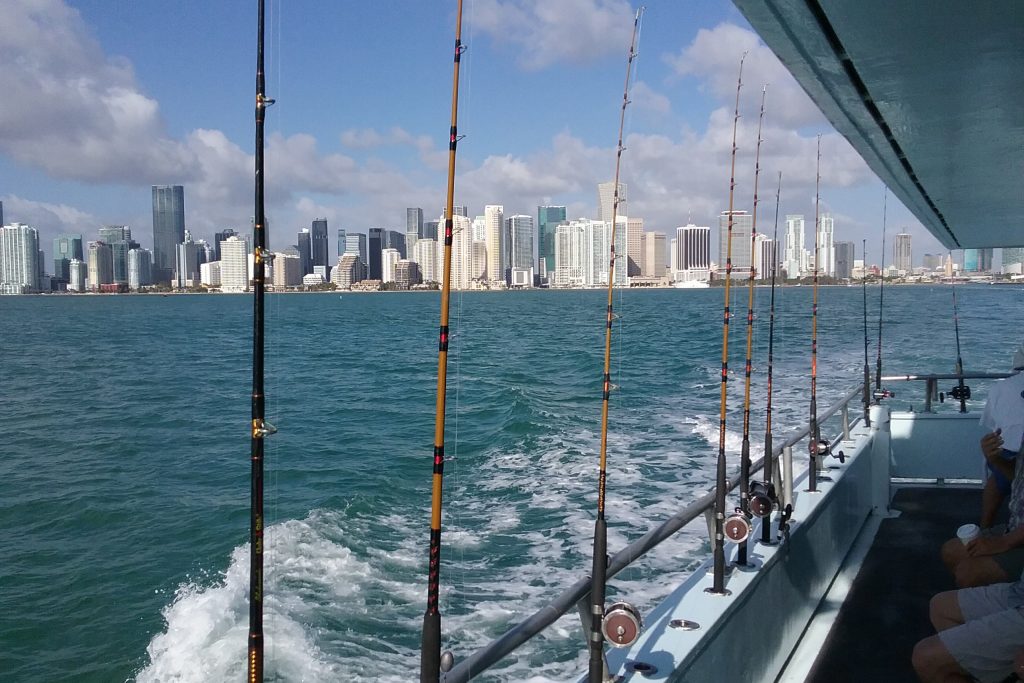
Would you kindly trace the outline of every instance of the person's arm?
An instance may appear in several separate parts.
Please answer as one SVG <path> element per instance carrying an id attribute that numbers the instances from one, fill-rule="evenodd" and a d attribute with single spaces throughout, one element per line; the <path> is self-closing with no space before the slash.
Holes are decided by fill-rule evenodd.
<path id="1" fill-rule="evenodd" d="M 980 441 L 981 450 L 988 463 L 995 469 L 1001 473 L 1007 480 L 1012 482 L 1014 478 L 1014 464 L 1002 457 L 1003 444 L 1003 440 L 1001 436 L 1001 429 L 994 430 L 996 431 L 985 434 Z"/>

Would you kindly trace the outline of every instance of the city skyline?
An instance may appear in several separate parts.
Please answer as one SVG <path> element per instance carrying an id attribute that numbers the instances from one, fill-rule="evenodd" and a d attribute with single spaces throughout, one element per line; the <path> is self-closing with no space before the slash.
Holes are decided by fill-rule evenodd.
<path id="1" fill-rule="evenodd" d="M 198 239 L 229 228 L 244 234 L 252 214 L 251 92 L 251 47 L 231 28 L 251 19 L 247 6 L 183 7 L 170 22 L 156 6 L 41 0 L 33 13 L 21 3 L 5 3 L 0 12 L 4 24 L 26 26 L 26 40 L 8 46 L 13 57 L 0 85 L 25 108 L 5 114 L 20 136 L 0 139 L 0 192 L 7 218 L 38 226 L 44 245 L 61 233 L 91 234 L 99 224 L 129 224 L 142 246 L 154 249 L 147 226 L 148 203 L 137 191 L 152 185 L 182 185 L 187 195 L 187 226 Z M 284 9 L 280 29 L 269 39 L 270 62 L 286 66 L 268 69 L 268 92 L 279 100 L 268 116 L 267 186 L 270 248 L 288 247 L 300 227 L 321 216 L 345 231 L 381 226 L 405 232 L 404 207 L 423 206 L 425 218 L 441 214 L 448 126 L 444 93 L 450 86 L 451 7 L 417 6 L 403 10 L 377 4 L 364 7 L 326 5 L 295 14 Z M 649 2 L 626 134 L 622 181 L 630 185 L 628 214 L 645 217 L 645 230 L 669 234 L 690 217 L 709 223 L 726 202 L 729 151 L 720 134 L 731 125 L 731 99 L 740 52 L 751 50 L 741 101 L 737 194 L 752 190 L 754 130 L 761 83 L 769 83 L 762 169 L 783 171 L 783 212 L 811 214 L 814 136 L 823 132 L 822 202 L 855 240 L 865 235 L 873 258 L 878 261 L 882 187 L 854 152 L 828 125 L 729 2 L 706 0 L 693 11 L 669 2 Z M 456 204 L 478 207 L 500 201 L 509 215 L 534 215 L 537 206 L 567 206 L 567 216 L 596 216 L 594 185 L 607 181 L 614 168 L 613 128 L 620 96 L 618 84 L 634 9 L 619 0 L 588 0 L 546 8 L 532 0 L 487 2 L 465 18 L 473 42 L 463 61 L 469 87 L 463 97 Z M 403 50 L 362 51 L 358 25 L 388 24 Z M 925 252 L 940 250 L 905 210 L 890 199 L 889 220 L 907 226 Z M 165 42 L 170 36 L 180 48 L 181 62 L 167 69 Z M 43 82 L 67 83 L 60 98 L 44 98 Z M 341 92 L 362 92 L 359 109 L 337 99 Z M 394 92 L 402 92 L 416 107 L 393 107 Z M 581 11 L 594 19 L 582 29 L 576 19 Z"/>

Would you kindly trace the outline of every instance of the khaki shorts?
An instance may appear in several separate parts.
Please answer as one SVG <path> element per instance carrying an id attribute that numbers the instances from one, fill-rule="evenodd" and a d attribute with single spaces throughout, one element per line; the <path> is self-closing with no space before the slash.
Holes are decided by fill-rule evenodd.
<path id="1" fill-rule="evenodd" d="M 1024 645 L 1024 607 L 1020 607 L 1020 597 L 1011 582 L 957 590 L 957 601 L 966 622 L 962 625 L 939 632 L 938 636 L 946 648 L 962 668 L 979 681 L 997 683 L 1003 680 L 1013 672 L 1013 662 L 1016 654 Z"/>

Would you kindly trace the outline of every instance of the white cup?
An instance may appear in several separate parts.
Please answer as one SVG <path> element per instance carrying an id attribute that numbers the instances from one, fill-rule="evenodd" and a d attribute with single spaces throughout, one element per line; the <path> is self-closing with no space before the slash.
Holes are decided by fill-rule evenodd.
<path id="1" fill-rule="evenodd" d="M 980 527 L 975 524 L 966 524 L 961 526 L 957 530 L 957 536 L 965 546 L 969 543 L 980 536 Z"/>

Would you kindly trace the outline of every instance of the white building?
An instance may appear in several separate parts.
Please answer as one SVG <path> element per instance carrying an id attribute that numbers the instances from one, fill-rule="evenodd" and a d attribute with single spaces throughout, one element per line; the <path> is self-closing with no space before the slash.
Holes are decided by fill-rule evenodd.
<path id="1" fill-rule="evenodd" d="M 88 279 L 88 270 L 87 263 L 78 259 L 71 259 L 69 266 L 69 277 L 68 290 L 73 291 L 82 292 L 86 291 Z"/>
<path id="2" fill-rule="evenodd" d="M 437 262 L 438 242 L 433 239 L 418 239 L 413 249 L 413 256 L 412 260 L 419 264 L 422 277 L 424 282 L 438 282 L 440 278 L 437 272 Z"/>
<path id="3" fill-rule="evenodd" d="M 134 290 L 138 290 L 143 287 L 152 284 L 152 253 L 149 249 L 136 248 L 128 251 L 127 257 L 128 283 L 130 289 Z"/>
<path id="4" fill-rule="evenodd" d="M 596 287 L 607 286 L 609 279 L 609 268 L 611 264 L 611 250 L 612 232 L 610 223 L 581 218 L 556 227 L 555 258 L 555 287 Z M 619 286 L 628 286 L 627 259 L 621 247 L 625 246 L 626 220 L 618 221 L 614 235 L 617 255 L 614 270 L 614 285 Z"/>
<path id="5" fill-rule="evenodd" d="M 200 281 L 203 286 L 219 288 L 221 285 L 221 261 L 212 261 L 200 264 Z"/>
<path id="6" fill-rule="evenodd" d="M 472 241 L 486 242 L 486 220 L 485 216 L 477 216 L 472 219 Z"/>
<path id="7" fill-rule="evenodd" d="M 762 233 L 758 233 L 755 238 L 754 255 L 754 261 L 755 277 L 759 279 L 768 279 L 772 277 L 772 269 L 773 265 L 778 267 L 778 256 L 777 243 Z"/>
<path id="8" fill-rule="evenodd" d="M 752 245 L 753 217 L 745 211 L 734 210 L 732 214 L 731 249 L 731 271 L 733 279 L 744 279 L 749 278 L 752 261 Z M 725 211 L 720 214 L 719 220 L 720 242 L 720 274 L 724 277 L 724 270 L 729 252 L 729 212 Z"/>
<path id="9" fill-rule="evenodd" d="M 247 249 L 246 242 L 236 236 L 230 236 L 221 243 L 220 279 L 222 292 L 244 292 L 249 291 L 249 283 L 251 275 L 249 269 L 249 256 Z"/>
<path id="10" fill-rule="evenodd" d="M 598 221 L 611 221 L 613 212 L 614 194 L 615 183 L 611 181 L 598 184 Z M 617 209 L 615 212 L 617 218 L 621 218 L 627 215 L 627 186 L 623 183 L 618 183 L 619 195 L 619 201 Z"/>
<path id="11" fill-rule="evenodd" d="M 272 283 L 275 289 L 285 289 L 289 287 L 296 287 L 302 284 L 302 273 L 301 256 L 291 253 L 278 252 L 274 254 L 274 265 Z M 351 235 L 346 238 L 346 244 L 348 243 L 348 239 Z"/>
<path id="12" fill-rule="evenodd" d="M 381 279 L 383 283 L 394 282 L 396 279 L 395 267 L 401 259 L 400 253 L 397 249 L 391 248 L 384 248 L 381 252 L 382 275 Z"/>
<path id="13" fill-rule="evenodd" d="M 89 242 L 87 249 L 88 287 L 89 291 L 100 291 L 101 285 L 113 283 L 113 255 L 111 246 L 101 241 Z"/>
<path id="14" fill-rule="evenodd" d="M 505 253 L 504 245 L 503 206 L 499 205 L 487 205 L 484 212 L 485 224 L 485 239 L 487 251 L 487 264 L 486 279 L 494 283 L 503 282 L 505 265 L 503 257 Z"/>
<path id="15" fill-rule="evenodd" d="M 584 218 L 559 225 L 555 229 L 555 260 L 554 277 L 552 287 L 582 287 L 584 283 L 584 269 L 583 265 L 587 254 L 587 237 Z"/>
<path id="16" fill-rule="evenodd" d="M 17 223 L 0 227 L 0 294 L 18 294 L 35 292 L 38 288 L 41 274 L 39 264 L 39 244 L 38 231 L 29 225 Z"/>
<path id="17" fill-rule="evenodd" d="M 472 281 L 471 273 L 473 265 L 473 247 L 471 223 L 470 218 L 456 214 L 453 218 L 453 231 L 451 253 L 450 289 L 455 290 L 462 290 L 469 289 Z M 444 274 L 444 260 L 445 248 L 439 240 L 437 249 L 436 274 L 436 281 L 443 284 Z"/>
<path id="18" fill-rule="evenodd" d="M 665 234 L 656 232 L 646 232 L 642 234 L 641 265 L 641 274 L 646 277 L 664 277 L 666 268 L 665 259 Z"/>
<path id="19" fill-rule="evenodd" d="M 782 259 L 782 267 L 786 270 L 788 279 L 796 279 L 802 276 L 806 271 L 805 240 L 805 223 L 803 215 L 787 215 L 784 248 Z"/>
<path id="20" fill-rule="evenodd" d="M 710 226 L 697 226 L 691 223 L 685 226 L 677 227 L 674 254 L 673 279 L 678 282 L 708 282 L 710 278 L 711 267 L 710 254 Z"/>
<path id="21" fill-rule="evenodd" d="M 820 225 L 819 227 L 818 246 L 821 262 L 821 267 L 818 275 L 835 276 L 834 218 L 829 214 L 821 214 L 819 221 Z"/>

